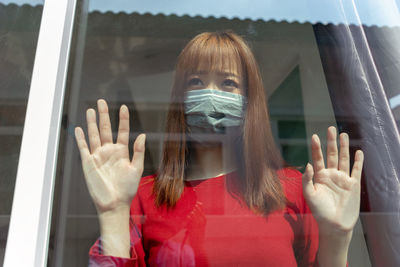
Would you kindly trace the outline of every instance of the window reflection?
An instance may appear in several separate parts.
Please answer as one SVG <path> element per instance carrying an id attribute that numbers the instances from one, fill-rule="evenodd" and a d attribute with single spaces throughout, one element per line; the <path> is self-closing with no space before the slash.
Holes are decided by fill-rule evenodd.
<path id="1" fill-rule="evenodd" d="M 96 213 L 85 184 L 73 136 L 73 127 L 85 125 L 85 110 L 97 106 L 96 100 L 101 97 L 107 100 L 110 112 L 114 141 L 117 133 L 119 108 L 123 104 L 128 105 L 132 119 L 130 123 L 131 132 L 130 145 L 138 134 L 143 132 L 147 133 L 144 176 L 154 174 L 161 162 L 164 134 L 176 60 L 179 53 L 186 43 L 199 32 L 231 29 L 248 39 L 260 66 L 269 107 L 273 135 L 284 158 L 290 165 L 303 166 L 310 160 L 309 140 L 313 132 L 319 132 L 321 140 L 326 140 L 325 132 L 328 125 L 337 125 L 315 35 L 315 29 L 311 24 L 206 18 L 199 18 L 157 15 L 121 14 L 93 12 L 88 15 L 88 26 L 83 47 L 76 46 L 73 56 L 83 51 L 83 58 L 77 58 L 74 67 L 82 68 L 80 73 L 70 74 L 70 85 L 66 102 L 64 135 L 61 140 L 62 152 L 59 159 L 58 185 L 55 206 L 60 208 L 54 208 L 52 234 L 52 244 L 49 261 L 54 265 L 85 265 L 88 259 L 87 252 L 99 234 Z M 355 239 L 358 243 L 355 248 L 364 248 L 359 254 L 350 254 L 350 261 L 355 258 L 356 266 L 366 264 L 368 260 L 363 237 Z M 190 258 L 191 250 L 183 248 L 183 254 Z M 164 245 L 174 251 L 174 243 Z M 162 255 L 169 256 L 167 248 Z M 132 155 L 132 144 L 129 148 Z M 177 239 L 184 237 L 178 234 Z"/>

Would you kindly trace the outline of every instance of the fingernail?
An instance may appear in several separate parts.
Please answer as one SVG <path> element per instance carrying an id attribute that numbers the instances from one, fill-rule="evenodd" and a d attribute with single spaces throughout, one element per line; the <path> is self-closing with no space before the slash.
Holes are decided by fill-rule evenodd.
<path id="1" fill-rule="evenodd" d="M 141 146 L 144 146 L 146 138 L 146 134 L 142 134 L 144 135 L 142 136 L 140 142 Z"/>
<path id="2" fill-rule="evenodd" d="M 103 112 L 108 112 L 108 107 L 107 102 L 103 99 L 99 99 L 98 102 L 98 108 L 99 112 L 101 110 Z"/>
<path id="3" fill-rule="evenodd" d="M 87 110 L 87 115 L 92 116 L 96 115 L 95 114 L 95 111 L 91 108 Z"/>

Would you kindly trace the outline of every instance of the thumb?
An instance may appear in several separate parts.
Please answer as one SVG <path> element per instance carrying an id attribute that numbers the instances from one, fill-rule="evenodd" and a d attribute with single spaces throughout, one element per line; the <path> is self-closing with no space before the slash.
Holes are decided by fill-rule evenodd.
<path id="1" fill-rule="evenodd" d="M 135 168 L 139 170 L 143 171 L 144 165 L 145 144 L 146 135 L 144 134 L 140 134 L 136 139 L 133 146 L 133 158 L 131 163 L 133 166 Z"/>
<path id="2" fill-rule="evenodd" d="M 307 163 L 305 170 L 305 171 L 302 177 L 303 193 L 306 199 L 310 199 L 313 195 L 315 192 L 315 190 L 312 178 L 313 178 L 314 173 L 312 165 L 309 163 Z"/>

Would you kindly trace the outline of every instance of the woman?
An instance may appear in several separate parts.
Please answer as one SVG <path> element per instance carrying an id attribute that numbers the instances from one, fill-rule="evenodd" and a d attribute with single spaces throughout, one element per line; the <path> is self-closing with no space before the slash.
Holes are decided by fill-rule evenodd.
<path id="1" fill-rule="evenodd" d="M 260 72 L 252 52 L 242 38 L 232 32 L 200 33 L 185 46 L 178 59 L 169 112 L 162 161 L 157 174 L 142 178 L 145 145 L 145 134 L 139 135 L 134 143 L 134 154 L 131 162 L 128 149 L 129 133 L 129 115 L 126 105 L 121 106 L 117 143 L 113 143 L 107 105 L 104 100 L 98 100 L 99 132 L 96 120 L 96 112 L 92 109 L 87 110 L 87 119 L 90 150 L 87 145 L 83 130 L 77 126 L 75 132 L 88 189 L 96 207 L 100 224 L 101 237 L 90 250 L 90 266 L 206 266 L 210 265 L 273 266 L 345 266 L 353 229 L 359 214 L 361 173 L 363 161 L 363 151 L 356 151 L 354 165 L 350 175 L 349 142 L 347 133 L 340 134 L 340 153 L 337 148 L 335 127 L 328 127 L 327 164 L 326 168 L 317 134 L 312 136 L 311 145 L 313 165 L 307 164 L 304 175 L 292 168 L 284 168 L 284 163 L 273 141 Z"/>

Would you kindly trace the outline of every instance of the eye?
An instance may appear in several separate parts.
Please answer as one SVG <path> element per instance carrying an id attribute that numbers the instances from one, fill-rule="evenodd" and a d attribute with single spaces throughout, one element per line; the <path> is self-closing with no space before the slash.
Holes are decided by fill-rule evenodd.
<path id="1" fill-rule="evenodd" d="M 239 87 L 238 83 L 231 79 L 225 79 L 223 82 L 223 86 L 232 87 L 238 88 Z"/>
<path id="2" fill-rule="evenodd" d="M 202 86 L 203 84 L 203 82 L 198 78 L 193 78 L 189 80 L 188 85 L 189 86 Z"/>

